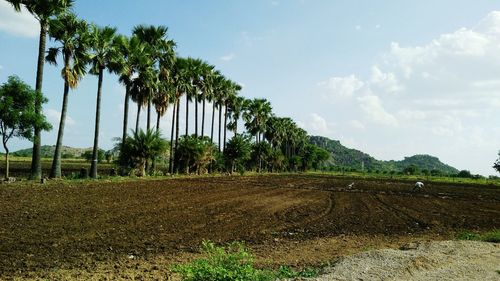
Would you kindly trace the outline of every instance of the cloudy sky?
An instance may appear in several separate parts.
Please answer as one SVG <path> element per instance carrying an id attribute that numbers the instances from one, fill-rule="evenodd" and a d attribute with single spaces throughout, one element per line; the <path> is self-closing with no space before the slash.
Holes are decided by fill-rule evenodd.
<path id="1" fill-rule="evenodd" d="M 229 78 L 243 85 L 242 95 L 249 97 L 265 97 L 271 100 L 276 115 L 292 117 L 312 135 L 321 135 L 340 140 L 346 146 L 362 150 L 381 160 L 398 159 L 416 154 L 430 154 L 455 167 L 486 175 L 495 174 L 491 167 L 500 149 L 500 2 L 488 0 L 401 1 L 266 0 L 162 1 L 77 0 L 74 11 L 85 20 L 102 25 L 116 26 L 120 33 L 129 35 L 134 25 L 141 24 L 167 25 L 169 29 L 169 37 L 177 41 L 180 56 L 199 57 L 215 65 Z M 28 13 L 15 14 L 6 1 L 0 0 L 0 83 L 4 83 L 9 75 L 15 74 L 34 86 L 36 61 L 38 25 Z M 92 144 L 97 79 L 89 74 L 83 79 L 79 88 L 71 92 L 64 145 L 89 148 Z M 124 90 L 114 75 L 106 75 L 104 84 L 101 146 L 107 149 L 113 145 L 112 138 L 121 135 Z M 43 109 L 56 129 L 43 135 L 43 144 L 54 144 L 62 99 L 63 84 L 58 67 L 46 65 L 43 91 L 50 101 Z M 28 147 L 29 142 L 16 140 L 11 143 L 13 149 Z M 162 129 L 168 132 L 170 119 L 167 115 L 162 121 Z M 132 107 L 130 124 L 136 111 Z"/>

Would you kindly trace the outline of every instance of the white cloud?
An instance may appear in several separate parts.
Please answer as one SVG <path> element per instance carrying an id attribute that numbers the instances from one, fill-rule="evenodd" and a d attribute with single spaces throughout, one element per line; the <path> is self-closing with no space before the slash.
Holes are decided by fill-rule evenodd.
<path id="1" fill-rule="evenodd" d="M 398 122 L 394 116 L 386 111 L 382 104 L 382 103 L 379 97 L 375 95 L 366 95 L 357 98 L 357 102 L 358 101 L 363 112 L 369 117 L 369 121 L 380 124 L 386 125 L 397 126 Z"/>
<path id="2" fill-rule="evenodd" d="M 278 6 L 279 5 L 279 1 L 271 1 L 271 4 L 274 6 Z"/>
<path id="3" fill-rule="evenodd" d="M 361 25 L 356 25 L 355 28 L 355 30 L 360 31 L 362 29 Z"/>
<path id="4" fill-rule="evenodd" d="M 44 110 L 44 113 L 47 117 L 48 121 L 52 124 L 54 128 L 57 128 L 59 125 L 60 120 L 61 112 L 58 111 L 54 109 L 50 109 L 50 108 Z M 66 117 L 65 124 L 69 126 L 73 126 L 77 123 L 68 115 L 66 115 Z"/>
<path id="5" fill-rule="evenodd" d="M 298 126 L 303 128 L 308 131 L 309 134 L 316 135 L 321 135 L 326 136 L 330 135 L 331 131 L 331 124 L 328 123 L 325 118 L 316 113 L 311 113 L 306 121 L 298 121 L 297 124 Z"/>
<path id="6" fill-rule="evenodd" d="M 395 93 L 400 92 L 403 88 L 399 83 L 396 78 L 395 74 L 390 72 L 386 73 L 382 72 L 379 68 L 379 67 L 375 65 L 375 66 L 372 67 L 371 85 L 375 87 L 379 87 L 383 92 L 391 93 Z"/>
<path id="7" fill-rule="evenodd" d="M 221 57 L 220 56 L 220 60 L 225 61 L 230 61 L 234 59 L 235 58 L 235 54 L 234 53 L 230 53 L 228 54 Z"/>
<path id="8" fill-rule="evenodd" d="M 376 26 L 375 24 L 375 29 L 380 29 L 381 27 L 380 23 L 379 25 L 378 23 Z"/>
<path id="9" fill-rule="evenodd" d="M 361 130 L 365 129 L 365 125 L 361 122 L 357 120 L 351 120 L 349 123 L 350 126 L 355 129 Z"/>
<path id="10" fill-rule="evenodd" d="M 326 90 L 326 97 L 329 99 L 333 99 L 341 97 L 348 97 L 353 96 L 355 92 L 359 90 L 363 87 L 365 83 L 360 80 L 354 75 L 343 77 L 332 77 L 325 81 L 319 82 L 317 85 Z"/>
<path id="11" fill-rule="evenodd" d="M 35 38 L 39 35 L 40 28 L 38 22 L 24 7 L 20 13 L 16 12 L 13 8 L 8 2 L 4 1 L 0 1 L 0 30 L 16 36 L 22 37 Z"/>

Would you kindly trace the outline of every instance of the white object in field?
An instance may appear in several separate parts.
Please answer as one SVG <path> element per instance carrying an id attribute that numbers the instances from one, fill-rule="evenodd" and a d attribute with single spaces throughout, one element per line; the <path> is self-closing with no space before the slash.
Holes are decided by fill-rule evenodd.
<path id="1" fill-rule="evenodd" d="M 354 187 L 355 183 L 353 181 L 352 183 L 348 185 L 348 189 L 352 189 Z"/>
<path id="2" fill-rule="evenodd" d="M 416 189 L 420 190 L 420 189 L 424 188 L 424 183 L 419 181 L 415 183 L 414 190 Z"/>

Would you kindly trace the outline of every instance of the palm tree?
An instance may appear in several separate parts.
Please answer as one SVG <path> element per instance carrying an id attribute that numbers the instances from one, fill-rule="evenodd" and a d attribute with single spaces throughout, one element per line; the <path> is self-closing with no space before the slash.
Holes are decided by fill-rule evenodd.
<path id="1" fill-rule="evenodd" d="M 238 91 L 239 91 L 243 88 L 241 86 L 231 81 L 229 81 L 227 87 L 227 93 L 224 106 L 225 107 L 224 118 L 224 135 L 223 146 L 225 149 L 226 141 L 227 129 L 228 109 L 230 103 L 233 98 L 234 100 L 237 95 Z"/>
<path id="2" fill-rule="evenodd" d="M 179 124 L 180 102 L 181 96 L 191 90 L 191 84 L 188 73 L 188 63 L 187 59 L 183 58 L 178 58 L 175 60 L 175 64 L 172 70 L 171 80 L 174 86 L 175 90 L 175 96 L 173 116 L 173 123 L 175 119 L 175 126 L 172 125 L 171 142 L 170 165 L 171 175 L 176 169 L 175 158 L 175 154 L 178 143 L 179 137 Z M 175 144 L 174 141 L 174 128 L 175 127 Z"/>
<path id="3" fill-rule="evenodd" d="M 89 60 L 88 50 L 89 46 L 88 26 L 86 22 L 77 18 L 73 13 L 66 13 L 51 21 L 49 31 L 50 37 L 59 42 L 62 46 L 50 48 L 46 59 L 50 63 L 56 64 L 57 55 L 61 52 L 64 64 L 61 74 L 64 82 L 63 102 L 57 140 L 50 176 L 52 178 L 57 178 L 61 177 L 61 150 L 64 131 L 67 108 L 69 89 L 75 89 L 79 81 L 86 73 L 86 67 Z"/>
<path id="4" fill-rule="evenodd" d="M 102 88 L 103 76 L 105 70 L 107 69 L 111 72 L 117 70 L 119 65 L 121 65 L 120 61 L 121 57 L 117 48 L 116 37 L 116 28 L 107 27 L 101 28 L 93 25 L 90 33 L 92 46 L 93 51 L 91 55 L 91 73 L 98 76 L 98 84 L 96 106 L 95 130 L 93 150 L 90 173 L 91 178 L 97 178 L 97 164 L 100 117 L 100 112 Z"/>
<path id="5" fill-rule="evenodd" d="M 148 58 L 145 50 L 145 46 L 136 35 L 129 38 L 120 35 L 118 39 L 118 48 L 123 59 L 119 72 L 119 80 L 125 87 L 124 115 L 123 122 L 123 129 L 121 146 L 123 146 L 125 142 L 128 128 L 128 118 L 130 94 L 131 88 L 133 85 L 133 76 L 137 73 L 139 66 L 147 63 Z"/>
<path id="6" fill-rule="evenodd" d="M 147 160 L 154 156 L 162 153 L 166 150 L 167 146 L 166 141 L 161 138 L 160 132 L 152 130 L 147 130 L 145 133 L 142 129 L 138 132 L 133 132 L 133 136 L 128 136 L 125 145 L 124 154 L 123 152 L 122 157 L 127 156 L 135 165 L 138 170 L 138 176 L 145 176 L 146 164 Z"/>
<path id="7" fill-rule="evenodd" d="M 254 98 L 249 104 L 248 108 L 243 114 L 243 118 L 247 129 L 252 135 L 256 137 L 256 143 L 259 143 L 261 140 L 261 136 L 266 130 L 266 125 L 267 119 L 271 116 L 272 108 L 270 103 L 265 99 L 260 99 Z"/>
<path id="8" fill-rule="evenodd" d="M 175 44 L 172 40 L 167 40 L 167 32 L 168 28 L 164 26 L 152 26 L 139 25 L 133 28 L 133 34 L 135 35 L 143 42 L 148 46 L 151 51 L 150 56 L 152 63 L 151 68 L 158 70 L 159 75 L 159 66 L 160 60 L 162 53 L 166 52 L 172 55 Z M 153 77 L 147 76 L 148 80 L 142 85 L 148 89 L 146 90 L 147 96 L 144 98 L 147 99 L 148 110 L 147 125 L 148 130 L 150 128 L 151 120 L 151 105 L 154 94 L 156 94 L 156 85 L 157 81 Z M 156 75 L 156 79 L 159 77 Z"/>
<path id="9" fill-rule="evenodd" d="M 49 19 L 50 19 L 64 12 L 73 5 L 73 0 L 7 0 L 14 8 L 17 12 L 21 12 L 21 6 L 23 6 L 38 20 L 40 27 L 39 43 L 37 64 L 36 81 L 35 90 L 41 93 L 42 91 L 43 75 L 46 45 L 46 37 L 48 29 Z M 41 165 L 41 134 L 42 128 L 35 126 L 34 127 L 33 149 L 30 179 L 39 180 L 42 174 Z M 42 105 L 39 100 L 35 100 L 35 114 L 41 114 L 42 109 Z"/>
<path id="10" fill-rule="evenodd" d="M 214 70 L 214 66 L 207 64 L 209 63 L 204 63 L 202 69 L 202 81 L 200 85 L 201 92 L 202 108 L 201 134 L 201 136 L 204 136 L 205 114 L 206 102 L 211 100 L 212 87 L 214 74 L 213 68 Z"/>
<path id="11" fill-rule="evenodd" d="M 223 76 L 219 71 L 214 71 L 213 75 L 209 76 L 210 80 L 210 94 L 206 96 L 207 100 L 212 103 L 212 109 L 211 130 L 211 142 L 213 142 L 214 131 L 214 127 L 215 113 L 217 105 L 217 94 L 218 90 L 221 86 L 222 85 L 225 78 Z"/>
<path id="12" fill-rule="evenodd" d="M 234 132 L 234 136 L 236 136 L 238 129 L 238 121 L 241 117 L 242 114 L 247 107 L 249 102 L 249 100 L 241 96 L 234 95 L 231 98 L 228 105 L 228 109 L 230 121 L 227 127 Z"/>

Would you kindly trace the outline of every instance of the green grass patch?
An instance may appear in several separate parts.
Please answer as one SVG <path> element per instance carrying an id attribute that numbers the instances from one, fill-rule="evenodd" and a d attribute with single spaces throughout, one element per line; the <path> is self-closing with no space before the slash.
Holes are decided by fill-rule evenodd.
<path id="1" fill-rule="evenodd" d="M 458 239 L 461 240 L 483 241 L 487 242 L 500 243 L 500 229 L 496 229 L 494 230 L 482 233 L 473 232 L 467 231 L 460 232 L 457 236 Z"/>
<path id="2" fill-rule="evenodd" d="M 190 263 L 177 265 L 173 266 L 172 271 L 180 275 L 182 281 L 269 281 L 278 279 L 303 277 L 305 278 L 318 276 L 319 270 L 312 268 L 307 268 L 300 271 L 296 271 L 287 266 L 282 266 L 276 271 L 255 268 L 252 255 L 242 243 L 238 242 L 234 242 L 225 247 L 220 247 L 209 241 L 202 242 L 202 253 L 207 257 L 198 259 Z"/>

